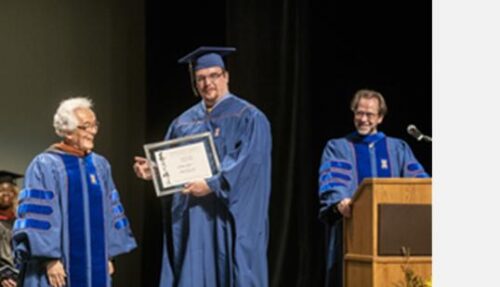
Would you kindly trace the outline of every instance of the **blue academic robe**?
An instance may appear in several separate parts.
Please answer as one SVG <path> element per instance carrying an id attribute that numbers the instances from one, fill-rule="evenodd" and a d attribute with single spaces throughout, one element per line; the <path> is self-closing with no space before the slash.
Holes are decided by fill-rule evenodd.
<path id="1" fill-rule="evenodd" d="M 203 197 L 196 197 L 179 193 L 172 195 L 172 206 L 165 211 L 171 213 L 172 223 L 170 227 L 172 242 L 168 242 L 170 236 L 164 236 L 164 253 L 160 286 L 259 286 L 264 287 L 268 285 L 267 257 L 268 233 L 268 206 L 270 195 L 271 155 L 271 142 L 270 125 L 264 114 L 254 106 L 232 94 L 228 94 L 214 106 L 211 112 L 207 112 L 203 102 L 198 103 L 173 121 L 166 135 L 166 140 L 206 132 L 211 132 L 221 163 L 221 173 L 206 181 L 213 192 Z M 170 244 L 172 253 L 166 247 Z"/>
<path id="2" fill-rule="evenodd" d="M 364 178 L 381 177 L 429 177 L 420 163 L 416 159 L 407 143 L 397 138 L 387 137 L 381 132 L 367 136 L 362 136 L 355 132 L 343 138 L 329 140 L 324 149 L 319 174 L 319 190 L 320 208 L 319 217 L 327 224 L 327 262 L 325 286 L 342 286 L 343 245 L 342 240 L 342 216 L 336 209 L 336 204 L 346 198 L 352 198 L 354 192 Z"/>
<path id="3" fill-rule="evenodd" d="M 116 256 L 134 249 L 136 245 L 111 175 L 110 165 L 105 158 L 95 153 L 80 157 L 54 149 L 51 149 L 36 156 L 29 166 L 25 174 L 24 188 L 19 196 L 18 218 L 14 225 L 13 243 L 16 260 L 21 266 L 21 283 L 17 286 L 49 286 L 45 264 L 48 260 L 61 259 L 67 275 L 67 287 L 102 287 L 111 286 L 111 279 L 108 273 L 108 261 Z"/>

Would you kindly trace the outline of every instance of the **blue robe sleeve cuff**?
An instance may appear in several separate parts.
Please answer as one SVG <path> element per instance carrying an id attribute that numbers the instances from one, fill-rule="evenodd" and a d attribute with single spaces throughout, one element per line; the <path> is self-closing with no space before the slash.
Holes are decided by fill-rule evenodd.
<path id="1" fill-rule="evenodd" d="M 228 200 L 229 196 L 229 187 L 226 181 L 223 177 L 223 176 L 219 174 L 212 177 L 206 180 L 207 184 L 211 190 L 215 193 L 217 197 L 222 199 L 224 200 Z"/>

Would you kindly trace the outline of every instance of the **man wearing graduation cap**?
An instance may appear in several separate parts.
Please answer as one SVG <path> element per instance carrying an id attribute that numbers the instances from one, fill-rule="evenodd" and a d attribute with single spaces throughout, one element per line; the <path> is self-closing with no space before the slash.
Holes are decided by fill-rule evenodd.
<path id="1" fill-rule="evenodd" d="M 111 287 L 111 275 L 114 271 L 112 259 L 135 248 L 136 244 L 112 177 L 110 163 L 102 156 L 93 152 L 95 136 L 98 132 L 99 123 L 92 109 L 93 104 L 90 99 L 79 97 L 65 100 L 61 102 L 55 114 L 53 123 L 56 134 L 62 138 L 61 142 L 54 144 L 34 158 L 28 167 L 25 176 L 24 187 L 19 196 L 18 218 L 15 220 L 13 241 L 16 260 L 20 265 L 19 286 L 86 287 Z"/>
<path id="2" fill-rule="evenodd" d="M 183 192 L 172 195 L 171 207 L 165 204 L 165 212 L 171 213 L 172 223 L 164 233 L 164 241 L 161 286 L 268 286 L 267 260 L 268 228 L 268 207 L 270 194 L 271 158 L 271 140 L 270 125 L 265 115 L 253 105 L 231 93 L 228 88 L 229 74 L 221 57 L 235 50 L 234 48 L 209 47 L 201 47 L 178 61 L 188 64 L 195 89 L 202 100 L 182 114 L 171 123 L 165 138 L 167 140 L 205 132 L 212 133 L 221 164 L 221 173 L 206 180 L 199 180 L 186 184 Z M 151 180 L 151 173 L 146 159 L 137 156 L 134 168 L 138 177 Z"/>
<path id="3" fill-rule="evenodd" d="M 22 177 L 22 175 L 8 171 L 2 170 L 0 173 L 0 268 L 7 266 L 14 268 L 13 257 L 11 245 L 12 237 L 12 227 L 15 219 L 16 203 L 19 190 L 15 181 L 18 178 Z M 4 274 L 0 274 L 1 286 L 16 286 L 15 280 Z M 1 270 L 7 270 L 6 268 Z"/>
<path id="4" fill-rule="evenodd" d="M 356 92 L 351 102 L 351 109 L 354 114 L 354 124 L 356 131 L 344 137 L 329 140 L 324 149 L 319 172 L 319 182 L 320 218 L 326 223 L 328 244 L 327 249 L 325 286 L 341 287 L 343 271 L 343 251 L 342 217 L 351 218 L 351 199 L 359 184 L 366 178 L 376 177 L 380 178 L 395 177 L 429 177 L 422 166 L 417 160 L 407 143 L 400 139 L 388 137 L 382 132 L 378 131 L 378 125 L 381 124 L 387 112 L 387 105 L 382 94 L 373 90 L 363 89 Z"/>

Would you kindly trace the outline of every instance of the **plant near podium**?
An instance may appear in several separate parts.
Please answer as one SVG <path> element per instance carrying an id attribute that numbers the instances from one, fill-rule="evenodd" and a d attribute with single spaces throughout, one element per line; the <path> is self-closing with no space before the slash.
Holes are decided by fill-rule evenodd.
<path id="1" fill-rule="evenodd" d="M 404 282 L 401 281 L 396 284 L 395 283 L 395 287 L 432 287 L 432 279 L 426 280 L 414 272 L 409 263 L 410 257 L 410 249 L 403 246 L 401 250 L 406 260 L 404 265 L 400 266 L 404 274 Z"/>

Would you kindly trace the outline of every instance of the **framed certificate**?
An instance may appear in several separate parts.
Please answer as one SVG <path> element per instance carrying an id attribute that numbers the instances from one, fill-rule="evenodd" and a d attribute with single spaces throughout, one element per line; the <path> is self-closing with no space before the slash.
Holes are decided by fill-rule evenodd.
<path id="1" fill-rule="evenodd" d="M 220 172 L 220 164 L 211 133 L 208 132 L 189 136 L 161 142 L 148 144 L 144 145 L 145 154 L 150 163 L 153 180 L 157 196 L 162 196 L 181 191 L 186 183 L 196 180 L 210 178 Z"/>

